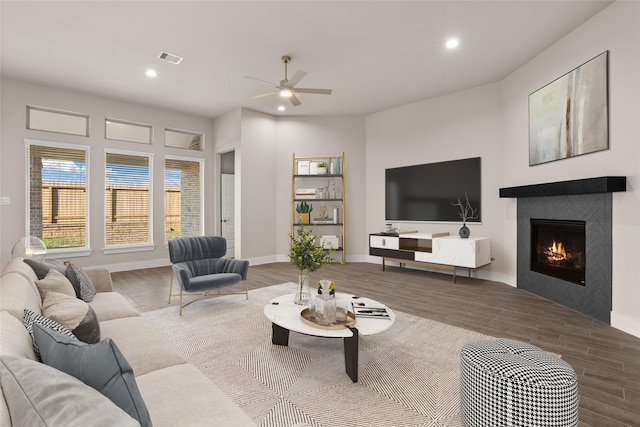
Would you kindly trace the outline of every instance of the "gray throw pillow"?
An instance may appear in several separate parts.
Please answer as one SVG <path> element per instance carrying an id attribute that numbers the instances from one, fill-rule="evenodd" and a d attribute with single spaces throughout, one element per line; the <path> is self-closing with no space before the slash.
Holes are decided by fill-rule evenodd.
<path id="1" fill-rule="evenodd" d="M 32 339 L 34 352 L 38 360 L 41 361 L 41 355 L 36 341 L 34 335 L 34 324 L 38 324 L 58 332 L 72 339 L 77 339 L 69 329 L 63 325 L 55 321 L 28 309 L 24 309 L 23 324 L 31 336 Z"/>
<path id="2" fill-rule="evenodd" d="M 44 279 L 48 272 L 52 267 L 51 265 L 44 262 L 39 261 L 30 259 L 26 258 L 22 261 L 32 268 L 38 279 Z"/>
<path id="3" fill-rule="evenodd" d="M 75 377 L 103 394 L 132 417 L 140 422 L 143 427 L 152 425 L 148 411 L 137 386 L 131 366 L 113 341 L 109 337 L 96 344 L 90 345 L 68 337 L 49 329 L 36 324 L 34 328 L 34 333 L 44 363 Z"/>
<path id="4" fill-rule="evenodd" d="M 85 302 L 73 296 L 53 292 L 49 292 L 43 301 L 42 311 L 43 315 L 50 319 L 54 320 L 67 327 L 80 340 L 89 344 L 93 344 L 100 341 L 100 326 L 95 311 Z"/>
<path id="5" fill-rule="evenodd" d="M 10 424 L 14 426 L 63 426 L 67 427 L 108 426 L 129 427 L 140 426 L 137 422 L 103 395 L 75 378 L 44 364 L 21 357 L 2 355 L 0 359 L 0 383 L 8 409 L 11 417 Z"/>
<path id="6" fill-rule="evenodd" d="M 80 267 L 72 263 L 68 263 L 66 273 L 67 278 L 69 279 L 73 287 L 76 292 L 76 296 L 86 302 L 91 302 L 96 293 L 96 289 L 95 286 L 84 270 Z"/>

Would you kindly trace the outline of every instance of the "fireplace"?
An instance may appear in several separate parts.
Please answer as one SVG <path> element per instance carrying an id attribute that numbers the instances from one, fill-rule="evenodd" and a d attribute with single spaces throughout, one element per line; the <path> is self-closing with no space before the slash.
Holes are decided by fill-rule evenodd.
<path id="1" fill-rule="evenodd" d="M 585 282 L 586 261 L 585 234 L 586 221 L 575 221 L 531 218 L 531 243 L 530 247 L 531 259 L 531 270 L 546 275 L 584 286 Z"/>
<path id="2" fill-rule="evenodd" d="M 517 283 L 518 287 L 585 314 L 606 323 L 610 323 L 612 296 L 612 217 L 613 193 L 626 190 L 626 177 L 601 177 L 505 188 L 500 188 L 500 197 L 517 197 Z M 547 270 L 543 272 L 534 271 L 532 252 L 536 252 L 535 261 L 543 260 Z M 531 225 L 540 218 L 557 220 L 545 220 L 542 228 Z M 556 273 L 568 273 L 571 277 L 557 278 Z M 564 256 L 559 248 L 561 242 L 564 249 Z M 571 258 L 570 262 L 564 259 L 567 255 Z M 537 238 L 531 235 L 537 233 Z"/>

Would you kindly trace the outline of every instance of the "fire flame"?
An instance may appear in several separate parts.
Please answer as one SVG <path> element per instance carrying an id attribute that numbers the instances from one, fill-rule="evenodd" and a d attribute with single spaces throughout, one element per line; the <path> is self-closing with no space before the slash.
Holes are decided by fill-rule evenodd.
<path id="1" fill-rule="evenodd" d="M 559 261 L 564 260 L 567 258 L 563 243 L 561 242 L 556 243 L 554 239 L 552 246 L 548 247 L 544 252 L 544 254 L 547 255 L 549 261 Z"/>

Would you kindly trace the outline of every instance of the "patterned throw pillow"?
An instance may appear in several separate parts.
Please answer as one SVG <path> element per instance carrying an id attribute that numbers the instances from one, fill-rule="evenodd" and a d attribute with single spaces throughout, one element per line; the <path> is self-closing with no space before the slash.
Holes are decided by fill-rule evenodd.
<path id="1" fill-rule="evenodd" d="M 44 316 L 58 322 L 69 329 L 81 341 L 91 344 L 96 343 L 100 341 L 100 326 L 95 311 L 85 302 L 73 296 L 52 292 L 48 293 L 43 302 L 42 312 Z"/>
<path id="2" fill-rule="evenodd" d="M 38 360 L 41 361 L 41 355 L 34 336 L 34 324 L 38 324 L 58 332 L 70 338 L 77 339 L 69 329 L 55 321 L 32 311 L 28 309 L 24 309 L 23 323 L 32 338 L 34 352 Z"/>
<path id="3" fill-rule="evenodd" d="M 66 273 L 67 278 L 70 280 L 76 292 L 76 296 L 86 302 L 91 302 L 96 293 L 95 286 L 84 270 L 80 267 L 72 263 L 68 263 Z"/>

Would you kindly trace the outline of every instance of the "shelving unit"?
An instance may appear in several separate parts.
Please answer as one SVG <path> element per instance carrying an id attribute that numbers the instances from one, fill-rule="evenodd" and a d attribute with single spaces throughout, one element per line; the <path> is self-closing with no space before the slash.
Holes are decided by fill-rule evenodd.
<path id="1" fill-rule="evenodd" d="M 345 244 L 345 157 L 344 152 L 339 156 L 331 156 L 296 157 L 295 153 L 292 154 L 291 218 L 291 233 L 294 234 L 297 228 L 304 226 L 315 227 L 315 233 L 318 237 L 318 246 L 322 244 L 322 236 L 337 236 L 338 246 L 333 249 L 337 261 L 344 265 L 346 259 Z M 313 207 L 308 224 L 301 223 L 295 206 L 305 202 Z M 326 164 L 326 173 L 318 173 L 318 165 L 323 162 Z M 328 239 L 326 244 L 329 244 L 332 239 Z"/>

